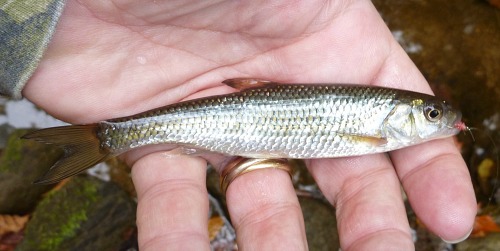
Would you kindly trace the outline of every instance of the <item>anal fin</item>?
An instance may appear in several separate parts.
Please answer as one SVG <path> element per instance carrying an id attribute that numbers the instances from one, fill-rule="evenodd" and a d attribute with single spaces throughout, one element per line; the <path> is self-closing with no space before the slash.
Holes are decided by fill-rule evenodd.
<path id="1" fill-rule="evenodd" d="M 176 146 L 176 147 L 169 150 L 163 152 L 163 155 L 167 157 L 176 157 L 182 155 L 198 156 L 207 152 L 209 152 L 208 151 L 187 146 Z"/>

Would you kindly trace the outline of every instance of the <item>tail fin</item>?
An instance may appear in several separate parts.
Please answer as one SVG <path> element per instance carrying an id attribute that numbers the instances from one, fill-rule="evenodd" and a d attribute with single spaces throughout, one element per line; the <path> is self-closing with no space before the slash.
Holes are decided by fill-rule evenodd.
<path id="1" fill-rule="evenodd" d="M 23 139 L 31 139 L 43 143 L 56 145 L 64 150 L 64 156 L 50 168 L 48 172 L 34 182 L 36 184 L 48 184 L 58 182 L 66 178 L 77 174 L 105 160 L 110 156 L 110 152 L 100 147 L 100 141 L 97 137 L 98 124 L 90 124 L 88 125 L 82 125 L 55 127 L 38 130 L 27 134 L 21 137 Z"/>

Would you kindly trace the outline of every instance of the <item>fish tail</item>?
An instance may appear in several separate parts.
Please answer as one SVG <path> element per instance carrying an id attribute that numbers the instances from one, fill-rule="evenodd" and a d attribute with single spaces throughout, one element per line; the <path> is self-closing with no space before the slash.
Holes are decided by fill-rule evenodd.
<path id="1" fill-rule="evenodd" d="M 97 133 L 99 128 L 97 124 L 89 124 L 87 125 L 79 125 L 55 127 L 43 129 L 31 132 L 21 137 L 23 139 L 31 139 L 43 143 L 56 145 L 64 150 L 64 156 L 52 166 L 47 173 L 33 182 L 36 184 L 49 184 L 58 182 L 66 178 L 77 174 L 105 160 L 111 156 L 110 150 L 102 149 Z"/>

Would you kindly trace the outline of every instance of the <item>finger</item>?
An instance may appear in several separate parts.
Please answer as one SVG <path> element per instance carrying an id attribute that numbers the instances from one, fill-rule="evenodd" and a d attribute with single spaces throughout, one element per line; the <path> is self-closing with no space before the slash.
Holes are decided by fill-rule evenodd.
<path id="1" fill-rule="evenodd" d="M 307 244 L 303 219 L 302 212 L 289 175 L 287 172 L 277 169 L 264 169 L 253 171 L 237 177 L 229 186 L 226 195 L 227 203 L 232 222 L 237 232 L 237 237 L 238 247 L 244 250 L 307 250 Z"/>
<path id="2" fill-rule="evenodd" d="M 385 250 L 388 246 L 396 250 L 413 250 L 413 245 L 399 183 L 397 176 L 387 156 L 383 154 L 376 154 L 360 157 L 309 160 L 307 164 L 310 171 L 325 196 L 336 208 L 337 221 L 341 246 L 342 250 Z"/>
<path id="3" fill-rule="evenodd" d="M 132 176 L 138 196 L 137 222 L 139 237 L 139 244 L 140 250 L 209 250 L 208 223 L 208 198 L 205 184 L 206 168 L 206 162 L 199 158 L 184 156 L 174 156 L 166 157 L 163 153 L 158 152 L 147 155 L 135 162 L 132 171 Z"/>
<path id="4" fill-rule="evenodd" d="M 467 237 L 471 232 L 477 208 L 474 192 L 468 170 L 452 139 L 437 140 L 392 152 L 391 156 L 413 209 L 419 218 L 429 229 L 448 242 L 457 242 Z"/>

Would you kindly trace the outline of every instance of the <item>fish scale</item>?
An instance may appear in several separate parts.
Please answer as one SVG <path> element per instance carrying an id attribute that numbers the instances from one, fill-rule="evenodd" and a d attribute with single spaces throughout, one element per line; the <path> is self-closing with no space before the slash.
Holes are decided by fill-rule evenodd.
<path id="1" fill-rule="evenodd" d="M 110 133 L 100 135 L 101 139 L 112 152 L 122 152 L 141 146 L 155 144 L 173 144 L 232 155 L 251 157 L 284 157 L 295 158 L 334 157 L 364 154 L 375 149 L 368 147 L 358 147 L 364 145 L 357 136 L 365 136 L 376 137 L 380 136 L 380 128 L 371 126 L 371 123 L 381 123 L 397 102 L 396 96 L 401 96 L 400 90 L 359 86 L 293 85 L 276 85 L 274 86 L 246 90 L 223 97 L 214 97 L 181 103 L 148 112 L 135 117 L 101 122 L 101 127 Z M 383 151 L 387 149 L 381 148 L 376 151 Z M 323 135 L 323 141 L 319 140 Z"/>
<path id="2" fill-rule="evenodd" d="M 357 85 L 305 84 L 282 84 L 251 79 L 233 79 L 222 82 L 241 91 L 230 94 L 207 97 L 173 104 L 131 116 L 107 120 L 92 124 L 48 128 L 29 133 L 24 138 L 57 145 L 65 150 L 65 155 L 36 183 L 52 183 L 80 172 L 108 158 L 136 148 L 152 145 L 167 144 L 165 148 L 180 147 L 187 153 L 204 151 L 253 158 L 323 158 L 353 156 L 389 151 L 435 139 L 454 135 L 464 128 L 460 113 L 444 102 L 432 96 L 409 91 L 381 87 Z"/>

